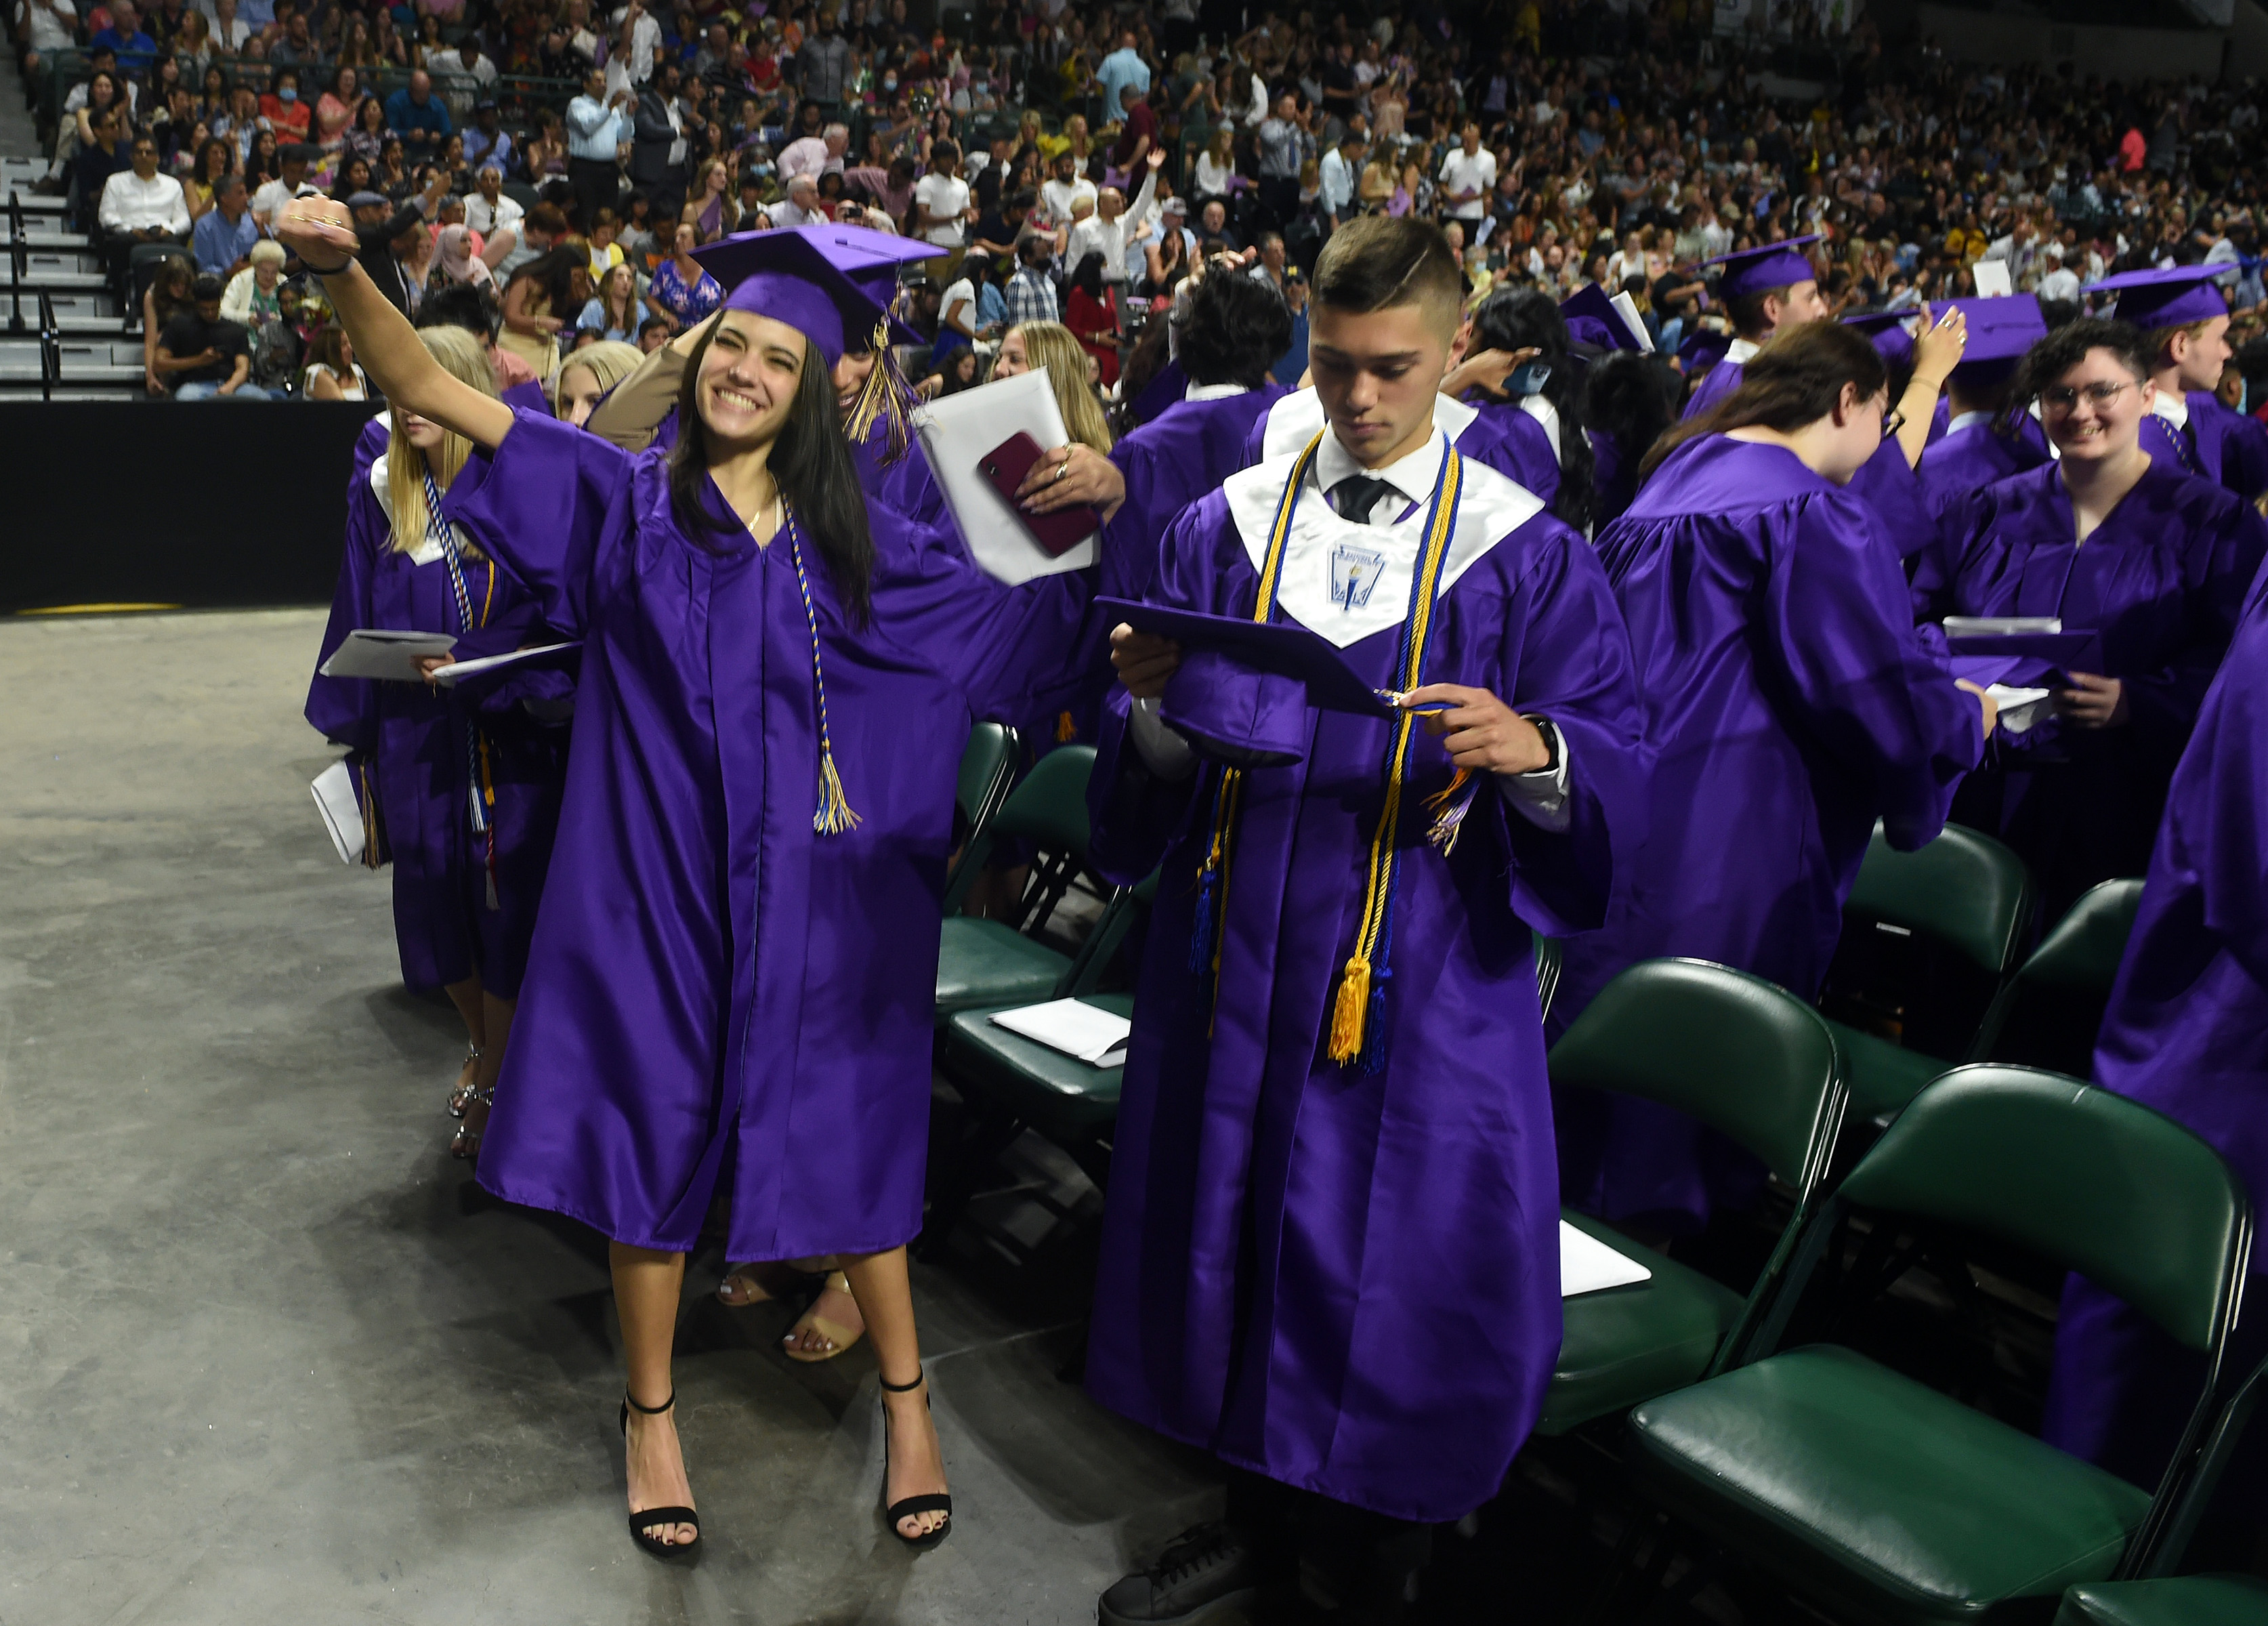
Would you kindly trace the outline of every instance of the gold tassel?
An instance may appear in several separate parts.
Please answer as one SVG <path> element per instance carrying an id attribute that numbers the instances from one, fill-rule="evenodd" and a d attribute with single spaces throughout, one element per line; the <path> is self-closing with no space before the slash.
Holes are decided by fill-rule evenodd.
<path id="1" fill-rule="evenodd" d="M 887 316 L 875 327 L 870 347 L 876 359 L 844 424 L 845 438 L 855 445 L 865 440 L 879 420 L 888 425 L 881 463 L 887 466 L 902 459 L 911 445 L 906 402 L 910 393 L 890 342 L 891 332 Z"/>
<path id="2" fill-rule="evenodd" d="M 1055 736 L 1057 744 L 1073 743 L 1078 738 L 1078 727 L 1072 716 L 1067 710 L 1059 713 L 1056 725 Z"/>
<path id="3" fill-rule="evenodd" d="M 830 747 L 822 747 L 820 764 L 821 801 L 814 820 L 814 832 L 821 835 L 841 835 L 860 824 L 862 820 L 850 806 Z"/>
<path id="4" fill-rule="evenodd" d="M 1359 953 L 1347 962 L 1335 1003 L 1329 1033 L 1329 1056 L 1334 1062 L 1344 1064 L 1355 1061 L 1363 1051 L 1370 992 L 1372 968 L 1366 957 Z"/>

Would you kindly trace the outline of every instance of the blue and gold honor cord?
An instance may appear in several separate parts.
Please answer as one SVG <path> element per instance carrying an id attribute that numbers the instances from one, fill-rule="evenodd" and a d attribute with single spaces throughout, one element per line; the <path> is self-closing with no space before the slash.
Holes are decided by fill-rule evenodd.
<path id="1" fill-rule="evenodd" d="M 1328 1050 L 1331 1061 L 1376 1072 L 1384 1061 L 1384 1000 L 1390 971 L 1392 910 L 1398 884 L 1398 830 L 1410 746 L 1418 724 L 1417 713 L 1398 708 L 1387 760 L 1385 799 L 1370 842 L 1364 909 L 1355 944 L 1342 972 L 1331 1013 Z M 1446 447 L 1432 498 L 1395 668 L 1399 693 L 1418 688 L 1438 607 L 1440 578 L 1454 526 L 1462 480 L 1462 459 L 1452 445 Z M 1221 938 L 1225 934 L 1229 867 L 1241 798 L 1241 771 L 1224 769 L 1215 795 L 1211 837 L 1199 876 L 1197 918 L 1190 959 L 1191 970 L 1211 970 L 1217 1003 Z M 1259 622 L 1271 618 L 1296 505 L 1322 438 L 1319 432 L 1296 458 L 1277 510 L 1260 578 L 1253 619 Z"/>

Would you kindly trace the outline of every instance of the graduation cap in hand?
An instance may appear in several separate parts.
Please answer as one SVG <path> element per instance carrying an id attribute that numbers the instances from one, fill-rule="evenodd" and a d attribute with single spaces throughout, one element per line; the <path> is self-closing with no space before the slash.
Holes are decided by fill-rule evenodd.
<path id="1" fill-rule="evenodd" d="M 2228 315 L 2228 298 L 2215 284 L 2218 278 L 2235 275 L 2241 268 L 2232 262 L 2176 267 L 2117 273 L 2084 288 L 2088 294 L 2116 293 L 2116 318 L 2146 331 L 2191 324 Z"/>

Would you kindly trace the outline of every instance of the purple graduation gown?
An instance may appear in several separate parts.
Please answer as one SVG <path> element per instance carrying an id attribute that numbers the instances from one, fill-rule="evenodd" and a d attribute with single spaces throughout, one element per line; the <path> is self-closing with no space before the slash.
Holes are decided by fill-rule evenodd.
<path id="1" fill-rule="evenodd" d="M 1875 453 L 1859 469 L 1845 489 L 1866 508 L 1902 560 L 1937 546 L 1940 527 L 1926 504 L 1925 489 L 1915 467 L 1907 463 L 1903 449 L 1895 438 L 1885 438 Z"/>
<path id="2" fill-rule="evenodd" d="M 463 982 L 477 971 L 486 990 L 509 1000 L 519 994 L 558 817 L 568 734 L 561 725 L 574 688 L 567 671 L 519 669 L 443 690 L 412 683 L 314 676 L 304 714 L 328 739 L 349 747 L 366 820 L 393 865 L 393 908 L 404 983 L 429 990 Z M 372 486 L 373 466 L 357 457 L 341 570 L 317 667 L 357 628 L 453 633 L 461 660 L 558 640 L 542 622 L 536 600 L 491 559 L 466 562 L 475 628 L 464 630 L 446 563 L 417 563 L 392 547 L 392 525 Z M 470 800 L 474 752 L 485 762 L 493 842 L 471 827 Z"/>
<path id="3" fill-rule="evenodd" d="M 1160 542 L 1183 509 L 1248 465 L 1248 442 L 1266 412 L 1288 392 L 1273 383 L 1237 394 L 1197 401 L 1179 400 L 1116 442 L 1109 456 L 1125 480 L 1126 499 L 1102 533 L 1101 592 L 1118 598 L 1144 599 L 1157 567 Z"/>
<path id="4" fill-rule="evenodd" d="M 1737 388 L 1742 379 L 1744 369 L 1742 362 L 1726 359 L 1717 363 L 1694 387 L 1682 415 L 1683 418 L 1693 418 L 1710 409 L 1723 397 Z"/>
<path id="5" fill-rule="evenodd" d="M 2232 1164 L 2258 1205 L 2268 1199 L 2268 608 L 2258 586 L 2172 780 L 2137 917 L 2097 1044 L 2095 1080 L 2174 1117 L 2207 1140 Z M 2163 1469 L 2204 1377 L 2204 1364 L 2111 1294 L 2075 1276 L 2064 1293 L 2043 1438 L 2146 1486 Z M 2268 1347 L 2262 1261 L 2256 1250 L 2228 1376 L 2241 1377 Z M 2263 1492 L 2258 1429 L 2223 1492 L 2257 1506 Z"/>
<path id="6" fill-rule="evenodd" d="M 1841 932 L 1841 911 L 1877 818 L 1901 850 L 1923 846 L 1940 829 L 1955 785 L 1983 749 L 1980 709 L 1911 625 L 1897 560 L 1857 501 L 1783 449 L 1712 435 L 1679 446 L 1597 544 L 1629 628 L 1655 762 L 1647 787 L 1649 831 L 1601 931 L 1567 942 L 1551 1021 L 1561 1031 L 1616 974 L 1643 958 L 1691 956 L 1734 966 L 1813 999 Z M 1697 1226 L 1716 1203 L 1737 1206 L 1758 1189 L 1760 1168 L 1688 1117 L 1657 1105 L 1587 1093 L 1560 1100 L 1561 1181 L 1569 1204 L 1613 1220 L 1644 1215 Z"/>
<path id="7" fill-rule="evenodd" d="M 2014 432 L 2004 433 L 1990 423 L 1974 420 L 1932 442 L 1924 452 L 1917 468 L 1926 508 L 1939 523 L 1987 486 L 2051 461 L 2036 426 L 2027 416 Z"/>
<path id="8" fill-rule="evenodd" d="M 475 454 L 445 501 L 450 512 L 531 587 L 550 623 L 586 640 L 565 807 L 513 1042 L 479 1167 L 482 1182 L 504 1199 L 569 1215 L 624 1243 L 672 1252 L 691 1248 L 720 1179 L 730 1184 L 727 1251 L 736 1261 L 887 1249 L 920 1226 L 939 895 L 952 831 L 955 769 L 973 716 L 995 714 L 1075 644 L 1086 590 L 1078 576 L 1050 578 L 1012 592 L 972 570 L 939 535 L 875 509 L 872 625 L 856 629 L 807 537 L 808 612 L 789 546 L 689 540 L 672 518 L 664 456 L 631 453 L 525 412 L 493 454 Z M 817 835 L 819 705 L 807 613 L 818 619 L 827 722 L 847 800 L 863 821 L 844 835 Z"/>
<path id="9" fill-rule="evenodd" d="M 2094 883 L 2143 872 L 2172 770 L 2234 630 L 2246 590 L 2268 551 L 2268 522 L 2237 496 L 2155 463 L 2081 546 L 2075 542 L 2075 519 L 2057 466 L 2037 467 L 1977 492 L 1948 525 L 1947 556 L 1955 561 L 1950 588 L 1931 597 L 1939 614 L 2059 616 L 2066 630 L 2100 629 L 2105 673 L 2124 682 L 2131 718 L 2123 727 L 2084 731 L 2051 717 L 2021 737 L 1996 741 L 1991 766 L 1964 787 L 1955 816 L 1998 835 L 2027 859 L 2040 892 L 2043 921 L 2052 922 Z"/>
<path id="10" fill-rule="evenodd" d="M 1541 421 L 1517 403 L 1475 400 L 1470 402 L 1491 433 L 1501 445 L 1519 472 L 1507 469 L 1515 482 L 1543 498 L 1548 506 L 1555 498 L 1561 481 L 1561 465 L 1550 431 Z M 1577 427 L 1563 423 L 1561 433 L 1580 432 Z"/>
<path id="11" fill-rule="evenodd" d="M 2141 426 L 2141 442 L 2156 463 L 2218 484 L 2238 496 L 2250 500 L 2268 490 L 2268 428 L 2257 420 L 2227 408 L 2211 391 L 2188 391 L 2183 396 L 2189 413 L 2187 424 L 2180 428 L 2157 412 L 2146 415 Z"/>
<path id="12" fill-rule="evenodd" d="M 1535 511 L 1442 593 L 1425 678 L 1483 686 L 1561 727 L 1572 768 L 1568 832 L 1547 835 L 1481 784 L 1452 855 L 1428 845 L 1423 804 L 1405 802 L 1382 1071 L 1366 1074 L 1326 1058 L 1329 1012 L 1364 908 L 1366 854 L 1382 798 L 1388 727 L 1376 720 L 1314 711 L 1306 761 L 1247 775 L 1228 892 L 1219 985 L 1189 968 L 1197 868 L 1210 834 L 1211 769 L 1175 784 L 1153 776 L 1128 736 L 1125 691 L 1113 689 L 1093 784 L 1095 862 L 1113 880 L 1137 881 L 1162 861 L 1122 1091 L 1086 1373 L 1091 1394 L 1129 1418 L 1282 1483 L 1401 1519 L 1451 1521 L 1495 1496 L 1539 1409 L 1560 1343 L 1556 1188 L 1543 1034 L 1533 979 L 1529 928 L 1556 936 L 1596 924 L 1621 859 L 1641 749 L 1629 651 L 1603 574 L 1580 535 Z M 1257 576 L 1224 493 L 1214 491 L 1184 511 L 1166 537 L 1152 601 L 1235 616 L 1251 614 Z M 1399 623 L 1341 651 L 1368 683 L 1390 686 Z M 1423 798 L 1448 784 L 1447 754 L 1422 733 L 1412 748 L 1410 791 Z"/>

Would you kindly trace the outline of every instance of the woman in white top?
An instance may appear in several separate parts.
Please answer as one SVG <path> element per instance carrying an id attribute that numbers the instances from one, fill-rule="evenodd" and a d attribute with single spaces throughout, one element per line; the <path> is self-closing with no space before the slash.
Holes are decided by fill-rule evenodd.
<path id="1" fill-rule="evenodd" d="M 1195 173 L 1195 195 L 1201 199 L 1229 195 L 1237 180 L 1233 151 L 1233 128 L 1225 124 L 1215 128 L 1209 147 L 1197 157 Z"/>
<path id="2" fill-rule="evenodd" d="M 303 389 L 304 398 L 312 401 L 363 401 L 368 399 L 365 376 L 354 359 L 351 342 L 341 327 L 330 326 L 315 334 L 310 347 L 311 364 L 306 370 Z"/>
<path id="3" fill-rule="evenodd" d="M 281 245 L 269 239 L 254 242 L 248 252 L 249 265 L 229 280 L 222 298 L 220 313 L 223 319 L 253 328 L 279 313 L 276 292 L 286 257 Z"/>

